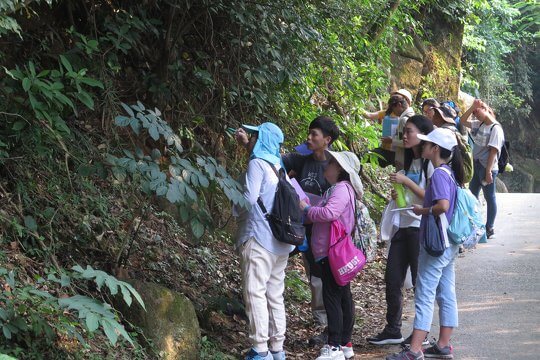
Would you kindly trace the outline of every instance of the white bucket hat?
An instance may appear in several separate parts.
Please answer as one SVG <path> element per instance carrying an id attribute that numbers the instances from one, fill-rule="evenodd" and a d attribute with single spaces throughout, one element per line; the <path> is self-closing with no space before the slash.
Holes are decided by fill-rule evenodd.
<path id="1" fill-rule="evenodd" d="M 340 152 L 332 151 L 327 151 L 349 175 L 350 181 L 355 191 L 358 198 L 361 198 L 363 194 L 363 186 L 359 175 L 361 168 L 360 160 L 358 158 L 354 153 L 347 151 Z"/>
<path id="2" fill-rule="evenodd" d="M 402 96 L 405 98 L 409 105 L 410 106 L 412 102 L 412 94 L 406 89 L 399 89 L 399 90 L 392 92 L 391 95 L 397 94 Z"/>
<path id="3" fill-rule="evenodd" d="M 457 145 L 457 141 L 456 136 L 452 130 L 444 128 L 437 128 L 426 135 L 421 134 L 417 134 L 417 138 L 421 140 L 430 142 L 438 145 L 441 147 L 450 151 Z"/>

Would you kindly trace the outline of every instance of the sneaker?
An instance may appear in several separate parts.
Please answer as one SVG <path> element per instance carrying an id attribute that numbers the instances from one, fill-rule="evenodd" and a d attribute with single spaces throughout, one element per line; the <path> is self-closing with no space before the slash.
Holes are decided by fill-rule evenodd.
<path id="1" fill-rule="evenodd" d="M 343 352 L 340 347 L 335 347 L 328 345 L 324 345 L 320 351 L 320 355 L 315 359 L 318 360 L 345 360 L 345 357 Z"/>
<path id="2" fill-rule="evenodd" d="M 494 229 L 493 227 L 491 228 L 486 228 L 486 237 L 489 239 L 493 236 L 495 232 L 494 233 Z"/>
<path id="3" fill-rule="evenodd" d="M 328 342 L 328 328 L 326 327 L 320 334 L 316 335 L 309 339 L 309 345 L 312 346 L 322 346 Z"/>
<path id="4" fill-rule="evenodd" d="M 390 334 L 383 330 L 384 331 L 380 333 L 373 337 L 371 337 L 367 338 L 367 341 L 372 344 L 378 345 L 399 344 L 404 341 L 404 340 L 401 334 L 394 335 Z"/>
<path id="5" fill-rule="evenodd" d="M 453 349 L 451 345 L 445 346 L 444 348 L 440 348 L 436 342 L 434 345 L 423 350 L 425 359 L 426 358 L 443 359 L 453 359 Z"/>
<path id="6" fill-rule="evenodd" d="M 386 357 L 386 360 L 424 360 L 424 354 L 421 352 L 417 353 L 413 352 L 409 349 L 405 349 L 399 353 L 397 353 L 390 355 Z"/>
<path id="7" fill-rule="evenodd" d="M 274 360 L 286 360 L 286 358 L 285 351 L 281 350 L 283 351 L 273 352 L 271 352 L 273 359 Z"/>
<path id="8" fill-rule="evenodd" d="M 350 342 L 345 345 L 341 346 L 341 348 L 346 359 L 350 359 L 354 357 L 355 353 L 354 355 L 353 347 L 351 342 Z"/>
<path id="9" fill-rule="evenodd" d="M 411 333 L 401 344 L 401 346 L 405 348 L 406 347 L 410 347 L 411 339 L 412 339 L 412 335 Z M 422 345 L 425 346 L 425 345 L 429 345 L 430 343 L 428 339 L 428 335 L 427 334 L 425 338 L 422 342 Z"/>
<path id="10" fill-rule="evenodd" d="M 259 353 L 254 349 L 252 348 L 248 353 L 245 358 L 245 360 L 273 360 L 273 356 L 269 350 L 266 355 L 266 356 L 261 355 L 261 353 Z"/>

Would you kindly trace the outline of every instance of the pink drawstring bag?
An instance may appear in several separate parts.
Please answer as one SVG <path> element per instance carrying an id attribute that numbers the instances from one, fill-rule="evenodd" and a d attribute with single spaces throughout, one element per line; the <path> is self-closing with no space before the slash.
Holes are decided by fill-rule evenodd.
<path id="1" fill-rule="evenodd" d="M 344 225 L 338 220 L 331 221 L 330 229 L 330 233 L 328 257 L 329 265 L 336 283 L 340 286 L 344 286 L 348 284 L 364 266 L 366 262 L 366 258 L 363 252 L 354 245 L 350 236 L 346 231 Z"/>

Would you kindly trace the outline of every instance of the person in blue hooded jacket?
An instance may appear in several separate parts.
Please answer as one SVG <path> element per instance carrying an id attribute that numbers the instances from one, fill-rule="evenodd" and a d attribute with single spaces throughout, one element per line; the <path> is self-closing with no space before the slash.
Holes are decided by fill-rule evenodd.
<path id="1" fill-rule="evenodd" d="M 260 197 L 266 209 L 272 209 L 278 179 L 271 165 L 278 171 L 281 167 L 280 147 L 284 139 L 281 129 L 273 123 L 266 122 L 258 126 L 244 125 L 236 131 L 236 137 L 248 137 L 247 146 L 250 158 L 244 178 L 244 197 L 251 206 L 249 210 L 240 211 L 235 209 L 238 225 L 236 247 L 240 257 L 244 300 L 249 321 L 249 337 L 252 347 L 245 360 L 285 360 L 285 353 L 283 349 L 286 327 L 286 316 L 283 294 L 284 290 L 285 270 L 290 252 L 295 248 L 291 245 L 281 242 L 274 238 L 268 222 L 256 200 Z"/>

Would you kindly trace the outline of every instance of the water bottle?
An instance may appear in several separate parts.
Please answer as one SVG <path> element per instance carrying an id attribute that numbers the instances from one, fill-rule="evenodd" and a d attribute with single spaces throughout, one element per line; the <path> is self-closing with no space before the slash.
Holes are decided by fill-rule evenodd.
<path id="1" fill-rule="evenodd" d="M 397 193 L 396 204 L 398 208 L 403 208 L 407 206 L 407 203 L 405 197 L 405 190 L 402 184 L 394 183 L 393 184 L 394 189 Z"/>

